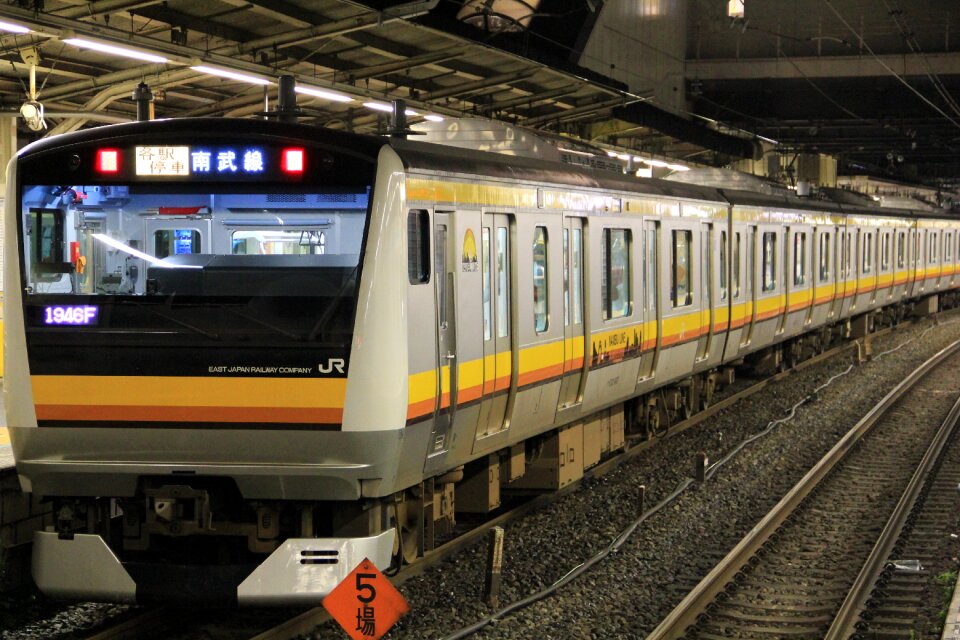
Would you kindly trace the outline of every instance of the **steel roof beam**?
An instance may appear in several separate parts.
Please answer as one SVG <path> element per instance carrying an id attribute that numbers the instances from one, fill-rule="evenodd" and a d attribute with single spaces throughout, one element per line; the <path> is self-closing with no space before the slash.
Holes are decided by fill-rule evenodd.
<path id="1" fill-rule="evenodd" d="M 772 78 L 779 80 L 794 79 L 843 78 L 885 77 L 891 74 L 875 58 L 867 56 L 834 56 L 830 57 L 791 57 L 789 61 L 779 58 L 705 59 L 690 59 L 686 61 L 686 78 L 702 81 L 753 80 Z M 944 76 L 960 74 L 960 53 L 925 53 L 921 56 L 913 54 L 882 55 L 878 56 L 884 63 L 902 77 L 927 77 L 928 73 Z"/>

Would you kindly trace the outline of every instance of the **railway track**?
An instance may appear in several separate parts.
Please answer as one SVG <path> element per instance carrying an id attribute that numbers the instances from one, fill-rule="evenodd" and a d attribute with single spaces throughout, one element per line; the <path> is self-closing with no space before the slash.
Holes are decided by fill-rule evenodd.
<path id="1" fill-rule="evenodd" d="M 597 477 L 608 473 L 629 459 L 658 444 L 664 439 L 676 436 L 757 393 L 772 384 L 787 378 L 796 372 L 833 358 L 863 349 L 862 343 L 848 342 L 802 362 L 794 368 L 760 380 L 750 386 L 724 397 L 709 407 L 670 427 L 663 437 L 639 442 L 635 440 L 626 451 L 607 460 L 590 470 L 590 476 Z M 503 525 L 543 508 L 580 487 L 581 482 L 576 482 L 557 492 L 536 496 L 499 515 L 495 518 L 432 551 L 416 563 L 405 567 L 391 581 L 398 586 L 421 574 L 481 540 L 492 526 Z M 283 640 L 308 633 L 331 618 L 322 607 L 316 607 L 286 619 L 272 627 L 249 636 L 254 640 Z M 151 610 L 125 621 L 119 629 L 106 629 L 91 638 L 99 640 L 146 637 L 146 629 L 153 635 L 148 637 L 191 637 L 186 633 L 178 635 L 175 630 L 169 628 L 159 636 L 154 633 L 157 619 L 170 620 L 166 617 Z M 211 622 L 196 617 L 192 620 L 200 625 L 218 626 L 218 615 L 214 614 Z M 871 339 L 890 333 L 892 329 L 885 329 L 870 335 Z"/>
<path id="2" fill-rule="evenodd" d="M 923 364 L 870 411 L 685 598 L 647 638 L 752 638 L 756 637 L 847 638 L 865 628 L 875 631 L 862 637 L 909 637 L 924 602 L 920 581 L 928 576 L 893 569 L 892 560 L 923 560 L 908 555 L 923 541 L 924 527 L 917 527 L 923 504 L 929 504 L 928 518 L 947 520 L 941 506 L 947 497 L 942 485 L 949 478 L 935 479 L 934 469 L 957 448 L 953 436 L 960 414 L 960 342 L 956 342 Z M 944 448 L 953 441 L 953 448 L 945 455 Z"/>

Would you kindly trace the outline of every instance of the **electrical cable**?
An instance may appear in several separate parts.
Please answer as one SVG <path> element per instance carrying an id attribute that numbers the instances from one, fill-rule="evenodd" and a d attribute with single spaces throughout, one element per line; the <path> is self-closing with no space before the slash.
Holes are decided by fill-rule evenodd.
<path id="1" fill-rule="evenodd" d="M 510 615 L 548 597 L 577 578 L 610 555 L 617 552 L 642 523 L 673 502 L 695 484 L 694 479 L 688 478 L 679 483 L 677 487 L 663 500 L 642 514 L 625 528 L 604 548 L 583 562 L 575 566 L 550 585 L 500 609 L 476 622 L 445 636 L 440 640 L 459 640 L 468 637 Z M 711 478 L 721 467 L 730 461 L 745 447 L 773 431 L 777 427 L 792 420 L 799 408 L 817 398 L 820 392 L 832 385 L 836 380 L 849 374 L 855 368 L 852 364 L 843 371 L 833 376 L 791 407 L 783 417 L 770 421 L 763 430 L 748 437 L 722 458 L 709 467 L 706 474 L 707 479 Z M 954 324 L 956 320 L 943 323 L 936 322 L 918 335 L 889 350 L 877 354 L 873 359 L 878 360 L 885 356 L 896 352 L 913 342 L 922 338 L 936 327 Z"/>
<path id="2" fill-rule="evenodd" d="M 932 108 L 956 127 L 960 129 L 960 124 L 910 84 L 900 75 L 885 63 L 847 21 L 843 17 L 833 5 L 831 0 L 823 0 L 826 4 L 835 15 L 852 33 L 858 37 L 862 45 L 879 64 L 902 84 L 921 99 L 925 103 Z"/>

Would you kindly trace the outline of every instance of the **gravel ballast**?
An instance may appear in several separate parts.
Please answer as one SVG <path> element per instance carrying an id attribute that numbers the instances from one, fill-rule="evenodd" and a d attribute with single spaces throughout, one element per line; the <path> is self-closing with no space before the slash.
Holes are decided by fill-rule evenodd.
<path id="1" fill-rule="evenodd" d="M 643 638 L 825 452 L 896 384 L 934 353 L 960 337 L 960 322 L 951 320 L 934 327 L 929 320 L 872 339 L 875 355 L 912 340 L 898 351 L 858 367 L 818 394 L 818 399 L 799 408 L 795 418 L 749 446 L 705 484 L 687 491 L 680 499 L 641 525 L 621 550 L 553 596 L 489 625 L 474 637 L 486 639 L 553 638 Z M 848 368 L 852 357 L 842 357 L 799 371 L 689 431 L 661 442 L 606 476 L 586 479 L 581 488 L 544 509 L 507 525 L 501 605 L 511 603 L 545 587 L 606 546 L 639 514 L 641 487 L 646 487 L 646 505 L 658 503 L 693 473 L 695 455 L 702 451 L 715 461 L 752 434 L 762 430 L 823 383 Z M 483 542 L 400 586 L 412 609 L 387 638 L 442 638 L 493 613 L 481 600 L 487 548 Z M 308 636 L 311 640 L 343 638 L 343 631 L 330 622 Z"/>

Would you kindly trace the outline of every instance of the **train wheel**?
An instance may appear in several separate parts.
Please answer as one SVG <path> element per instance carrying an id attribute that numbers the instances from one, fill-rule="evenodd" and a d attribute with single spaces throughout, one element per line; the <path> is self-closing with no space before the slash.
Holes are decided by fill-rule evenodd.
<path id="1" fill-rule="evenodd" d="M 408 564 L 414 563 L 419 554 L 419 541 L 422 534 L 422 525 L 423 519 L 419 509 L 408 498 L 396 505 L 396 530 L 398 535 L 394 542 L 394 556 L 402 554 L 403 561 Z"/>
<path id="2" fill-rule="evenodd" d="M 705 377 L 700 396 L 700 410 L 704 410 L 711 406 L 713 397 L 716 389 L 716 375 L 710 374 Z"/>

